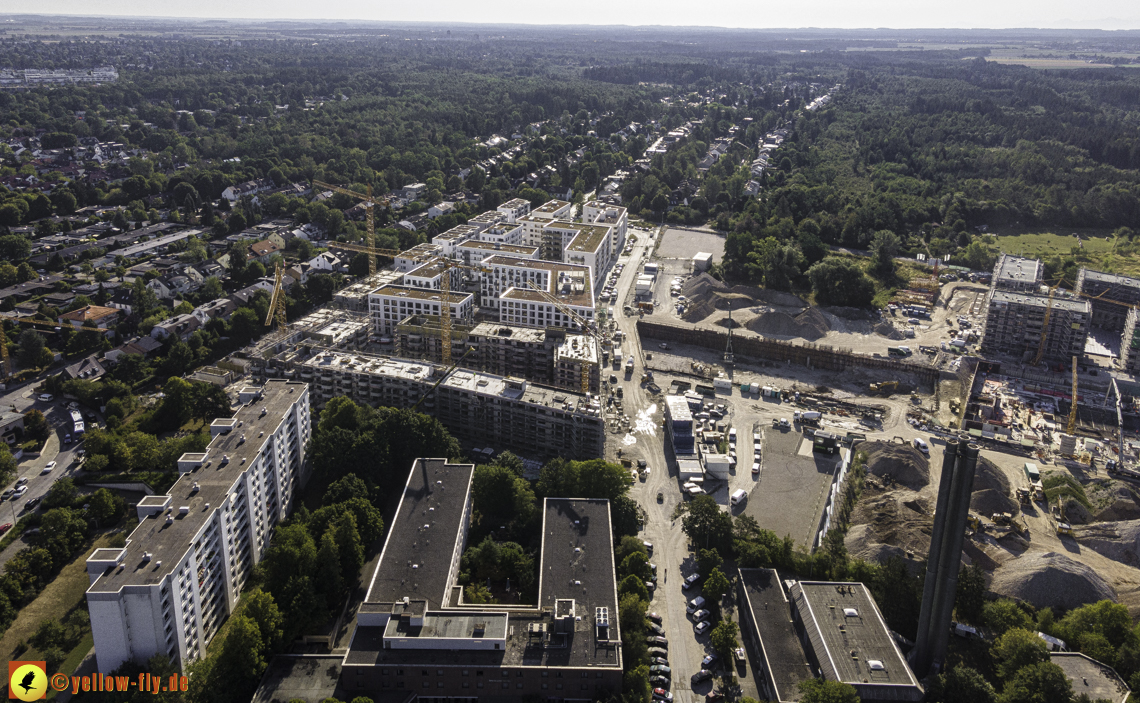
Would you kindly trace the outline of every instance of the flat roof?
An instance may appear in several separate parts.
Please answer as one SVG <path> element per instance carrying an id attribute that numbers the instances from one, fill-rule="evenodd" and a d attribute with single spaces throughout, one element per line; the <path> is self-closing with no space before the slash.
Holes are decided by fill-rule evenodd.
<path id="1" fill-rule="evenodd" d="M 444 294 L 442 290 L 424 289 L 407 286 L 385 285 L 373 291 L 369 295 L 442 302 Z M 455 292 L 450 292 L 447 299 L 449 303 L 458 304 L 473 297 L 471 293 Z"/>
<path id="2" fill-rule="evenodd" d="M 1116 672 L 1110 667 L 1080 653 L 1056 652 L 1050 654 L 1050 661 L 1060 667 L 1071 681 L 1074 698 L 1083 693 L 1088 694 L 1088 698 L 1093 701 L 1102 699 L 1123 703 L 1130 693 L 1130 689 Z"/>
<path id="3" fill-rule="evenodd" d="M 529 207 L 529 201 L 521 198 L 514 198 L 498 206 L 497 210 L 508 209 L 515 209 L 526 206 Z"/>
<path id="4" fill-rule="evenodd" d="M 567 334 L 564 340 L 560 340 L 556 347 L 556 361 L 564 358 L 578 362 L 597 363 L 598 359 L 597 343 L 592 336 L 577 334 Z"/>
<path id="5" fill-rule="evenodd" d="M 1088 269 L 1081 269 L 1079 273 L 1078 280 L 1089 281 L 1132 288 L 1140 288 L 1140 279 L 1133 278 L 1127 276 Z"/>
<path id="6" fill-rule="evenodd" d="M 442 257 L 437 256 L 422 263 L 418 266 L 404 275 L 422 278 L 437 278 L 450 268 Z"/>
<path id="7" fill-rule="evenodd" d="M 466 525 L 466 507 L 474 468 L 474 464 L 449 464 L 446 459 L 416 459 L 410 471 L 399 506 L 390 526 L 381 555 L 370 582 L 365 603 L 392 603 L 405 597 L 427 600 L 428 609 L 439 609 L 447 600 L 451 562 L 457 544 L 465 539 Z"/>
<path id="8" fill-rule="evenodd" d="M 234 429 L 213 438 L 202 456 L 202 468 L 183 474 L 170 489 L 173 524 L 166 525 L 166 514 L 161 512 L 142 520 L 128 538 L 121 569 L 110 567 L 89 587 L 88 593 L 116 593 L 125 586 L 155 585 L 170 574 L 190 549 L 192 541 L 224 503 L 238 480 L 253 464 L 284 419 L 285 412 L 309 388 L 307 383 L 270 379 L 263 387 L 263 396 L 239 408 L 233 416 Z M 182 506 L 190 508 L 186 515 L 179 514 Z M 265 436 L 258 438 L 256 433 L 264 430 Z M 149 553 L 151 558 L 144 562 L 144 555 Z M 261 415 L 262 407 L 267 410 L 266 416 Z M 229 461 L 223 463 L 223 456 L 229 456 Z M 165 496 L 152 496 L 160 501 Z M 199 491 L 192 490 L 196 483 Z"/>
<path id="9" fill-rule="evenodd" d="M 532 210 L 532 214 L 552 214 L 570 205 L 571 202 L 554 199 L 547 202 Z"/>
<path id="10" fill-rule="evenodd" d="M 483 630 L 478 639 L 506 639 L 508 615 L 504 613 L 470 613 L 459 611 L 426 612 L 420 626 L 412 625 L 409 618 L 393 617 L 387 623 L 384 633 L 386 637 L 409 637 L 439 639 L 476 639 L 476 630 Z"/>
<path id="11" fill-rule="evenodd" d="M 540 259 L 524 259 L 507 255 L 496 255 L 484 260 L 484 264 L 529 269 L 540 269 L 555 273 L 579 273 L 588 276 L 590 270 L 590 266 Z"/>
<path id="12" fill-rule="evenodd" d="M 825 678 L 852 684 L 911 686 L 917 687 L 918 683 L 894 641 L 868 589 L 861 583 L 811 582 L 800 581 L 792 585 L 791 592 Z M 871 669 L 871 662 L 880 662 L 883 669 Z"/>
<path id="13" fill-rule="evenodd" d="M 670 419 L 676 421 L 692 421 L 692 416 L 691 411 L 688 404 L 688 400 L 683 396 L 673 395 L 667 395 L 665 399 L 666 406 Z"/>
<path id="14" fill-rule="evenodd" d="M 995 279 L 1021 283 L 1033 284 L 1041 279 L 1041 264 L 1039 260 L 1003 254 L 1000 258 L 995 271 Z"/>
<path id="15" fill-rule="evenodd" d="M 538 328 L 517 326 L 494 322 L 481 322 L 471 330 L 470 336 L 486 337 L 531 343 L 543 343 L 546 338 L 546 330 Z"/>
<path id="16" fill-rule="evenodd" d="M 471 240 L 458 245 L 461 249 L 473 249 L 487 251 L 500 251 L 507 254 L 530 255 L 532 256 L 538 252 L 538 247 L 506 244 L 476 240 Z"/>
<path id="17" fill-rule="evenodd" d="M 992 294 L 992 301 L 998 303 L 1022 305 L 1045 308 L 1050 305 L 1049 296 L 1014 292 L 1002 290 L 994 290 Z M 1088 300 L 1054 296 L 1051 304 L 1052 310 L 1063 310 L 1076 313 L 1090 313 L 1091 306 Z"/>
<path id="18" fill-rule="evenodd" d="M 762 650 L 761 655 L 764 659 L 779 701 L 798 701 L 803 697 L 797 685 L 802 681 L 814 677 L 811 665 L 790 617 L 790 604 L 778 574 L 774 569 L 738 569 L 751 617 L 761 641 Z"/>
<path id="19" fill-rule="evenodd" d="M 609 228 L 593 225 L 584 225 L 576 224 L 574 228 L 579 230 L 579 234 L 574 237 L 570 244 L 566 249 L 570 251 L 591 252 L 596 252 L 610 237 L 610 233 Z"/>
<path id="20" fill-rule="evenodd" d="M 539 292 L 529 288 L 512 287 L 500 295 L 500 299 L 506 299 L 540 303 L 551 305 L 550 301 Z M 559 302 L 570 306 L 591 308 L 593 304 L 592 298 L 585 292 L 576 294 L 556 296 Z"/>

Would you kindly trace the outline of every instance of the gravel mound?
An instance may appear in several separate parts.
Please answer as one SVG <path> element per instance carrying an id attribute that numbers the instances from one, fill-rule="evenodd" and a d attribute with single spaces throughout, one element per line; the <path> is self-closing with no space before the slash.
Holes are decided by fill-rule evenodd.
<path id="1" fill-rule="evenodd" d="M 1140 519 L 1115 522 L 1103 522 L 1076 529 L 1074 535 L 1079 543 L 1108 558 L 1132 567 L 1140 568 Z"/>
<path id="2" fill-rule="evenodd" d="M 1102 600 L 1117 600 L 1117 593 L 1104 579 L 1091 568 L 1064 555 L 1053 552 L 1041 553 L 1027 553 L 1016 559 L 1012 560 L 995 570 L 991 590 L 999 594 L 1025 601 L 1039 608 L 1047 606 L 1066 610 Z"/>
<path id="3" fill-rule="evenodd" d="M 1137 502 L 1136 495 L 1127 484 L 1117 484 L 1107 492 L 1106 500 L 1107 504 L 1101 508 L 1092 516 L 1095 521 L 1119 521 L 1140 519 L 1140 506 Z M 1099 504 L 1101 501 L 1092 501 Z"/>
<path id="4" fill-rule="evenodd" d="M 874 333 L 892 340 L 899 340 L 904 339 L 904 335 L 893 325 L 888 322 L 882 322 L 872 328 Z"/>
<path id="5" fill-rule="evenodd" d="M 1010 482 L 1005 473 L 985 457 L 979 457 L 976 467 L 972 488 L 973 491 L 993 490 L 1009 496 L 1011 492 Z"/>
<path id="6" fill-rule="evenodd" d="M 749 330 L 763 336 L 801 337 L 810 340 L 815 340 L 823 337 L 830 328 L 826 321 L 816 308 L 809 308 L 798 315 L 793 316 L 783 312 L 767 311 L 753 318 L 744 324 Z"/>
<path id="7" fill-rule="evenodd" d="M 724 290 L 727 288 L 723 282 L 719 281 L 708 274 L 703 272 L 687 280 L 682 287 L 682 294 L 691 300 L 695 299 L 699 302 L 708 296 L 710 290 Z"/>
<path id="8" fill-rule="evenodd" d="M 1008 512 L 1016 515 L 1019 511 L 1019 504 L 1007 495 L 997 490 L 991 489 L 976 490 L 971 494 L 970 509 L 985 517 L 989 517 L 996 513 Z"/>
<path id="9" fill-rule="evenodd" d="M 919 490 L 929 484 L 930 480 L 929 462 L 926 456 L 909 444 L 903 445 L 881 442 L 869 445 L 865 443 L 860 447 L 868 452 L 867 472 L 880 478 L 890 476 L 891 480 L 914 490 Z"/>

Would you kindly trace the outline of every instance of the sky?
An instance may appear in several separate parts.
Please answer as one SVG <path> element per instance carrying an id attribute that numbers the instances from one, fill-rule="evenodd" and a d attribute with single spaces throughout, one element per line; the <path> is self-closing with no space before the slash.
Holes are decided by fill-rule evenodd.
<path id="1" fill-rule="evenodd" d="M 0 0 L 0 14 L 27 12 L 57 14 L 157 16 L 215 18 L 361 20 L 496 23 L 709 26 L 757 28 L 1031 28 L 1140 29 L 1140 4 L 1134 0 L 864 0 L 786 0 L 779 2 L 748 0 L 714 0 L 705 3 L 688 0 L 574 0 L 570 2 L 522 0 L 431 0 L 416 2 L 381 0 L 199 0 L 188 2 L 163 0 L 41 0 L 30 5 L 22 0 Z"/>

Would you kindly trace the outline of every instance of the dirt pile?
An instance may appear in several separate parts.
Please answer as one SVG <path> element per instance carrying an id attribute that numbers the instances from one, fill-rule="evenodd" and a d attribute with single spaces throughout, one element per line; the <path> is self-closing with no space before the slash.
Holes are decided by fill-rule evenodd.
<path id="1" fill-rule="evenodd" d="M 872 328 L 874 333 L 892 340 L 899 340 L 904 339 L 904 335 L 894 326 L 888 322 L 881 322 Z"/>
<path id="2" fill-rule="evenodd" d="M 1074 529 L 1074 537 L 1079 543 L 1110 559 L 1134 567 L 1140 568 L 1140 519 L 1115 522 L 1102 522 Z"/>
<path id="3" fill-rule="evenodd" d="M 1106 599 L 1117 601 L 1116 591 L 1093 569 L 1064 555 L 1053 552 L 1028 553 L 1006 563 L 994 571 L 991 589 L 996 593 L 1025 601 L 1039 608 L 1047 606 L 1068 610 L 1084 604 Z"/>
<path id="4" fill-rule="evenodd" d="M 1140 505 L 1137 501 L 1136 493 L 1129 485 L 1121 483 L 1113 483 L 1101 491 L 1097 491 L 1094 495 L 1090 495 L 1090 499 L 1098 508 L 1092 516 L 1095 521 L 1119 521 L 1140 519 Z"/>
<path id="5" fill-rule="evenodd" d="M 877 442 L 863 444 L 861 448 L 868 452 L 867 473 L 900 484 L 917 491 L 930 483 L 929 459 L 911 445 Z"/>
<path id="6" fill-rule="evenodd" d="M 827 322 L 816 308 L 809 308 L 795 317 L 784 312 L 772 311 L 763 312 L 743 324 L 749 330 L 763 336 L 801 337 L 810 340 L 815 340 L 823 337 L 830 330 Z"/>
<path id="7" fill-rule="evenodd" d="M 871 495 L 861 500 L 852 516 L 852 524 L 844 542 L 851 557 L 877 562 L 895 555 L 903 556 L 908 550 L 920 558 L 927 553 L 932 527 L 931 510 L 926 510 L 923 502 L 913 500 L 916 494 L 906 489 Z"/>
<path id="8" fill-rule="evenodd" d="M 988 518 L 994 514 L 1008 512 L 1016 514 L 1019 508 L 1018 503 L 1005 494 L 993 489 L 976 490 L 971 494 L 970 509 L 975 512 Z"/>
<path id="9" fill-rule="evenodd" d="M 989 490 L 997 491 L 1006 495 L 1010 495 L 1011 489 L 1010 483 L 1005 473 L 989 460 L 984 457 L 980 457 L 977 463 L 972 488 L 974 492 Z"/>

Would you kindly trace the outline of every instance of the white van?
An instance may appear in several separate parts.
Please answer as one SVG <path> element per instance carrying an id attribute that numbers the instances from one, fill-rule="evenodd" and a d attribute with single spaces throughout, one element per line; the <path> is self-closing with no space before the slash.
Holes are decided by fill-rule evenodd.
<path id="1" fill-rule="evenodd" d="M 736 505 L 746 500 L 747 496 L 746 490 L 739 489 L 731 494 L 730 499 L 730 505 Z"/>

